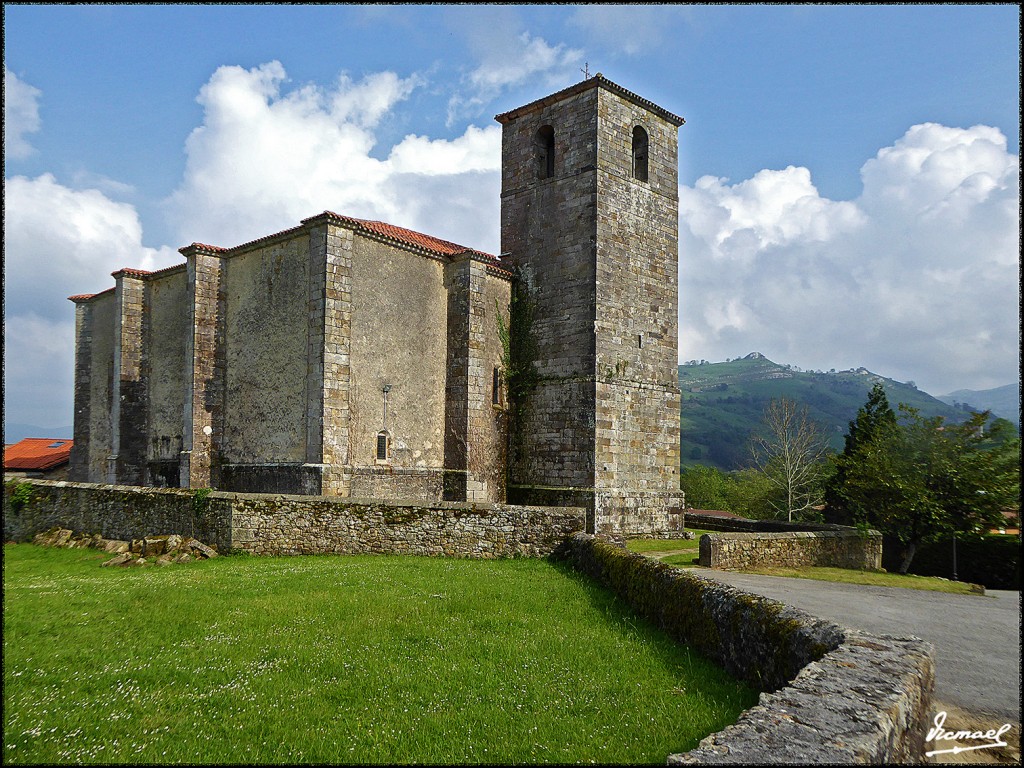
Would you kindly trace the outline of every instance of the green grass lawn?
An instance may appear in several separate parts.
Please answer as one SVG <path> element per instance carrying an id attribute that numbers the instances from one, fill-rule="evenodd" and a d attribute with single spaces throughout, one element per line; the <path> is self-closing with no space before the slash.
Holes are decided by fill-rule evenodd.
<path id="1" fill-rule="evenodd" d="M 627 540 L 626 546 L 629 551 L 657 556 L 661 562 L 678 567 L 696 567 L 699 551 L 699 539 L 703 534 L 716 532 L 702 529 L 687 529 L 695 534 L 695 538 L 690 540 L 640 539 Z M 671 552 L 676 554 L 660 556 L 660 553 Z"/>
<path id="2" fill-rule="evenodd" d="M 849 569 L 822 567 L 805 567 L 801 568 L 764 568 L 745 570 L 744 573 L 791 577 L 866 585 L 895 587 L 960 594 L 969 594 L 976 591 L 977 586 L 963 582 L 956 582 L 938 578 L 896 573 L 864 571 Z"/>
<path id="3" fill-rule="evenodd" d="M 3 758 L 5 763 L 90 762 L 187 763 L 487 763 L 544 762 L 663 763 L 668 754 L 692 749 L 702 737 L 731 723 L 757 700 L 756 693 L 630 613 L 614 596 L 563 566 L 533 559 L 483 561 L 381 556 L 262 558 L 237 556 L 166 568 L 100 569 L 104 556 L 90 550 L 48 549 L 22 544 L 4 546 Z"/>
<path id="4" fill-rule="evenodd" d="M 968 594 L 979 591 L 977 586 L 963 582 L 955 582 L 933 577 L 821 567 L 805 567 L 801 568 L 764 568 L 744 570 L 748 573 L 775 576 L 782 576 L 877 586 L 892 586 L 905 588 L 961 594 Z M 692 529 L 696 536 L 693 540 L 637 539 L 627 541 L 627 549 L 634 552 L 656 556 L 663 552 L 677 553 L 658 557 L 661 562 L 677 567 L 697 567 L 700 535 L 714 531 Z"/>

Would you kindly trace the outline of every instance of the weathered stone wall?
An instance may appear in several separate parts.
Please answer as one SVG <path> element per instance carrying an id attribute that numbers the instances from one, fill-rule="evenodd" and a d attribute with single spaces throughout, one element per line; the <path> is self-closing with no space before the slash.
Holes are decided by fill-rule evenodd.
<path id="1" fill-rule="evenodd" d="M 114 539 L 133 539 L 170 533 L 193 536 L 225 552 L 234 549 L 259 554 L 387 553 L 489 558 L 548 555 L 568 535 L 583 528 L 585 511 L 577 508 L 534 508 L 508 505 L 441 502 L 435 503 L 346 499 L 334 497 L 204 492 L 182 489 L 159 489 L 45 481 L 25 481 L 33 484 L 33 500 L 15 513 L 5 493 L 4 540 L 30 540 L 34 534 L 55 526 Z"/>
<path id="2" fill-rule="evenodd" d="M 595 484 L 598 488 L 679 493 L 679 435 L 678 342 L 678 248 L 677 123 L 612 91 L 598 88 L 597 233 L 597 285 L 595 327 L 596 347 L 596 441 Z M 634 173 L 632 139 L 635 128 L 642 128 L 648 135 L 646 174 Z M 597 509 L 597 524 L 614 522 L 621 509 Z"/>
<path id="3" fill-rule="evenodd" d="M 187 362 L 185 340 L 188 333 L 187 288 L 187 273 L 183 266 L 166 272 L 147 282 L 147 301 L 148 317 L 143 349 L 143 358 L 147 381 L 147 421 L 146 484 L 161 487 L 177 487 L 180 481 L 179 468 L 180 453 L 183 449 L 184 419 Z"/>
<path id="4" fill-rule="evenodd" d="M 69 298 L 75 303 L 75 329 L 74 406 L 73 444 L 69 458 L 68 477 L 73 480 L 85 482 L 89 480 L 89 459 L 91 440 L 92 382 L 94 322 L 94 311 L 91 305 L 92 295 L 77 295 Z"/>
<path id="5" fill-rule="evenodd" d="M 516 401 L 516 422 L 511 447 L 510 483 L 520 487 L 592 488 L 594 467 L 594 315 L 595 289 L 597 93 L 592 88 L 551 103 L 537 104 L 536 108 L 503 121 L 501 237 L 503 260 L 520 273 L 519 308 L 523 334 L 531 339 L 533 350 L 521 344 L 517 354 L 528 357 L 539 379 L 534 389 Z M 553 173 L 548 177 L 540 156 L 537 131 L 549 125 L 554 133 Z"/>
<path id="6" fill-rule="evenodd" d="M 180 250 L 186 259 L 187 288 L 186 293 L 187 330 L 185 339 L 186 381 L 184 401 L 183 449 L 180 455 L 179 486 L 183 488 L 217 487 L 221 482 L 220 469 L 225 418 L 224 397 L 226 361 L 225 327 L 226 317 L 225 262 L 223 249 L 195 244 Z"/>
<path id="7" fill-rule="evenodd" d="M 686 527 L 693 528 L 720 531 L 747 532 L 785 532 L 808 531 L 850 531 L 851 527 L 826 523 L 802 522 L 790 522 L 779 520 L 756 520 L 741 518 L 730 518 L 687 510 L 686 515 Z"/>
<path id="8" fill-rule="evenodd" d="M 213 545 L 223 552 L 231 548 L 231 512 L 229 495 L 209 496 L 200 501 L 194 490 L 45 481 L 27 481 L 32 483 L 32 501 L 15 513 L 10 507 L 9 494 L 5 493 L 4 514 L 4 540 L 29 541 L 33 535 L 55 526 L 89 534 L 97 533 L 108 539 L 139 539 L 147 536 L 174 533 L 191 536 Z"/>
<path id="9" fill-rule="evenodd" d="M 115 335 L 116 304 L 113 290 L 98 295 L 87 304 L 91 319 L 92 340 L 90 354 L 91 359 L 88 398 L 91 405 L 88 411 L 88 432 L 89 436 L 87 468 L 85 480 L 92 482 L 105 482 L 107 478 L 108 460 L 114 449 L 112 441 L 111 418 L 114 389 L 114 349 L 118 342 Z"/>
<path id="10" fill-rule="evenodd" d="M 364 237 L 356 237 L 352 265 L 352 288 L 350 416 L 351 462 L 353 469 L 389 466 L 398 469 L 443 469 L 444 457 L 447 303 L 444 280 L 444 265 L 438 260 Z M 387 462 L 377 463 L 377 436 L 383 430 L 387 432 L 389 445 Z M 350 493 L 360 496 L 364 489 L 353 486 Z"/>
<path id="11" fill-rule="evenodd" d="M 569 534 L 583 527 L 584 510 L 569 508 L 554 509 L 451 502 L 434 503 L 316 498 L 266 498 L 239 495 L 232 503 L 234 546 L 256 554 L 375 553 L 431 555 L 481 558 L 548 555 Z"/>
<path id="12" fill-rule="evenodd" d="M 445 266 L 445 283 L 448 299 L 447 366 L 444 454 L 445 479 L 444 498 L 450 500 L 497 502 L 505 500 L 505 462 L 507 439 L 507 413 L 502 370 L 503 347 L 498 332 L 498 312 L 507 325 L 511 275 L 466 254 Z"/>
<path id="13" fill-rule="evenodd" d="M 146 289 L 140 272 L 124 269 L 114 273 L 115 285 L 114 369 L 111 414 L 112 454 L 108 463 L 107 482 L 121 482 L 127 484 L 142 484 L 144 480 L 146 449 L 148 382 L 143 365 L 143 341 L 146 322 L 145 299 Z"/>
<path id="14" fill-rule="evenodd" d="M 864 534 L 852 529 L 842 531 L 813 531 L 774 533 L 727 533 L 702 535 L 699 542 L 699 564 L 704 567 L 728 570 L 739 570 L 763 567 L 788 567 L 821 566 L 869 570 L 881 569 L 882 535 L 874 531 Z"/>
<path id="15" fill-rule="evenodd" d="M 351 447 L 350 414 L 352 289 L 351 276 L 354 235 L 351 229 L 339 226 L 328 213 L 303 222 L 309 229 L 310 286 L 309 297 L 309 347 L 307 367 L 306 463 L 322 465 L 319 494 L 349 496 L 351 478 L 349 472 Z"/>
<path id="16" fill-rule="evenodd" d="M 503 115 L 502 234 L 503 259 L 516 268 L 519 328 L 512 341 L 536 371 L 537 383 L 513 402 L 509 498 L 528 499 L 570 493 L 594 503 L 588 530 L 612 534 L 664 531 L 666 510 L 651 514 L 651 502 L 660 492 L 664 509 L 683 507 L 678 481 L 677 274 L 678 247 L 677 132 L 680 119 L 598 77 Z M 647 173 L 633 174 L 633 129 L 642 125 L 649 135 Z M 554 161 L 546 168 L 543 135 L 552 130 Z"/>
<path id="17" fill-rule="evenodd" d="M 847 630 L 764 597 L 754 595 L 619 548 L 584 534 L 576 534 L 556 554 L 615 592 L 640 613 L 742 679 L 764 691 L 758 705 L 744 713 L 736 724 L 703 740 L 698 748 L 684 755 L 669 755 L 668 763 L 797 764 L 922 762 L 934 679 L 932 646 L 916 638 L 879 637 Z"/>
<path id="18" fill-rule="evenodd" d="M 303 462 L 306 456 L 306 398 L 309 260 L 308 236 L 303 229 L 291 235 L 232 254 L 224 259 L 226 374 L 223 436 L 220 451 L 223 464 Z"/>

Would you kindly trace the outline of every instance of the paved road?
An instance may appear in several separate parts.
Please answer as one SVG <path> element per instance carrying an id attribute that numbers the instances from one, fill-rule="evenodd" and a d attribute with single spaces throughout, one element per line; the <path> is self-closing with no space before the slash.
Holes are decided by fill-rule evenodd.
<path id="1" fill-rule="evenodd" d="M 955 705 L 967 711 L 1020 721 L 1021 622 L 1020 592 L 990 590 L 984 595 L 958 595 L 891 587 L 864 586 L 781 577 L 765 576 L 694 568 L 693 572 L 772 598 L 847 627 L 896 636 L 914 635 L 934 644 L 936 663 L 935 700 Z"/>

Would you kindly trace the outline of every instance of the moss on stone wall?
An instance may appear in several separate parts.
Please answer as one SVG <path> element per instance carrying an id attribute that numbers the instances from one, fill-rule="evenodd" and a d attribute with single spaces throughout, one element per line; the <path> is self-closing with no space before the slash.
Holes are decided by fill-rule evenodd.
<path id="1" fill-rule="evenodd" d="M 838 646 L 843 632 L 835 625 L 818 620 L 763 597 L 746 593 L 630 552 L 590 536 L 578 534 L 570 538 L 556 554 L 614 591 L 642 615 L 655 622 L 676 638 L 690 644 L 740 678 L 764 690 L 775 690 L 793 679 L 803 667 Z"/>

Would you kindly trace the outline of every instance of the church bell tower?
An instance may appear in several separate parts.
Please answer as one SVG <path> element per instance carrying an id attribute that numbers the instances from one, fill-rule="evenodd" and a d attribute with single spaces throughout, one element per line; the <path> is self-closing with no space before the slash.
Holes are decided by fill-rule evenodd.
<path id="1" fill-rule="evenodd" d="M 682 494 L 679 489 L 678 293 L 678 130 L 684 120 L 598 74 L 562 91 L 496 117 L 502 126 L 501 259 L 516 272 L 510 321 L 512 422 L 509 450 L 508 501 L 515 503 L 586 507 L 589 532 L 608 534 L 667 533 L 682 528 Z"/>

